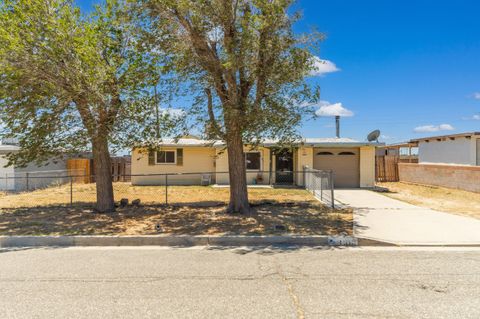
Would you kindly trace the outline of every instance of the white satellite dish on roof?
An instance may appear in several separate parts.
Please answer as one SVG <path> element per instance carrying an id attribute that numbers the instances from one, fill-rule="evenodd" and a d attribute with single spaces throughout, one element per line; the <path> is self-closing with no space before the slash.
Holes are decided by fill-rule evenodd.
<path id="1" fill-rule="evenodd" d="M 368 134 L 367 139 L 370 142 L 376 141 L 378 144 L 378 139 L 380 135 L 380 130 L 376 130 L 372 131 L 372 132 Z"/>

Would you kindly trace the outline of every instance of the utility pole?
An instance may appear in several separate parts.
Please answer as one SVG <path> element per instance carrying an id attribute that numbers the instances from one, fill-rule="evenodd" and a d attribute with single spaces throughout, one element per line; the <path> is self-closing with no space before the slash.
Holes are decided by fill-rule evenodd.
<path id="1" fill-rule="evenodd" d="M 160 128 L 159 109 L 159 101 L 157 91 L 158 80 L 154 86 L 154 93 L 155 105 L 156 123 L 156 138 L 159 139 L 160 137 Z"/>
<path id="2" fill-rule="evenodd" d="M 336 130 L 336 137 L 339 138 L 340 138 L 340 116 L 336 115 L 338 116 L 335 116 Z"/>

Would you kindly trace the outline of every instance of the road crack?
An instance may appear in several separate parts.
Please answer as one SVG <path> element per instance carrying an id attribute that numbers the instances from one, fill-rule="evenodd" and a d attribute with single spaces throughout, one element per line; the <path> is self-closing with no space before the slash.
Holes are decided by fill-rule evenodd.
<path id="1" fill-rule="evenodd" d="M 304 319 L 305 317 L 305 312 L 300 302 L 299 298 L 295 292 L 292 282 L 289 280 L 282 270 L 282 269 L 276 258 L 274 258 L 275 272 L 281 279 L 283 283 L 284 283 L 286 287 L 295 309 L 297 316 L 298 319 Z"/>

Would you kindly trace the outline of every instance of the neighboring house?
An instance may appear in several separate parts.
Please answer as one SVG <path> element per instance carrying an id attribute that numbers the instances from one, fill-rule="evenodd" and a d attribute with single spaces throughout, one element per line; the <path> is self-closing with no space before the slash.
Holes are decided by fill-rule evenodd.
<path id="1" fill-rule="evenodd" d="M 0 142 L 0 191 L 3 190 L 11 190 L 15 189 L 13 181 L 9 183 L 10 181 L 6 178 L 14 175 L 14 168 L 10 166 L 11 167 L 5 167 L 5 166 L 8 162 L 6 158 L 5 159 L 5 154 L 16 151 L 19 149 L 17 146 L 11 145 L 4 145 L 4 144 Z"/>
<path id="2" fill-rule="evenodd" d="M 61 160 L 51 161 L 45 165 L 41 166 L 31 163 L 25 167 L 12 167 L 14 166 L 4 167 L 8 162 L 5 155 L 9 153 L 18 151 L 20 148 L 12 143 L 5 144 L 4 140 L 0 145 L 0 190 L 10 190 L 15 191 L 24 190 L 47 186 L 56 182 L 65 175 L 66 165 L 66 160 Z"/>
<path id="3" fill-rule="evenodd" d="M 0 141 L 0 190 L 18 191 L 31 190 L 59 184 L 69 183 L 72 176 L 74 182 L 90 183 L 95 181 L 92 154 L 88 152 L 84 152 L 73 155 L 65 155 L 60 158 L 50 160 L 46 163 L 40 166 L 34 163 L 30 163 L 25 167 L 4 166 L 8 163 L 6 158 L 6 154 L 16 152 L 20 150 L 15 139 L 5 139 Z M 131 170 L 130 164 L 131 156 L 113 156 L 111 160 L 113 181 L 129 181 Z"/>
<path id="4" fill-rule="evenodd" d="M 410 140 L 411 143 L 418 143 L 419 164 L 438 164 L 457 165 L 480 166 L 480 132 L 471 132 L 467 133 L 429 137 Z"/>
<path id="5" fill-rule="evenodd" d="M 423 138 L 411 140 L 412 143 L 418 143 L 419 151 L 419 164 L 398 163 L 398 168 L 399 180 L 414 183 L 447 187 L 461 189 L 480 193 L 480 132 L 468 132 L 466 133 L 456 134 Z"/>
<path id="6" fill-rule="evenodd" d="M 277 143 L 268 141 L 255 148 L 245 146 L 245 154 L 247 173 L 247 183 L 252 184 L 280 184 L 303 185 L 303 171 L 305 166 L 316 169 L 333 170 L 335 187 L 373 187 L 375 182 L 375 146 L 384 145 L 380 143 L 360 142 L 346 138 L 306 138 L 290 149 L 281 149 Z M 182 138 L 177 141 L 171 140 L 163 140 L 160 144 L 160 150 L 156 152 L 150 152 L 146 149 L 141 147 L 134 148 L 132 152 L 132 185 L 161 185 L 165 183 L 165 176 L 152 174 L 181 173 L 200 173 L 198 174 L 187 174 L 167 177 L 169 184 L 177 184 L 190 185 L 201 184 L 202 175 L 210 175 L 211 183 L 222 184 L 229 184 L 228 167 L 228 158 L 224 143 L 217 141 L 209 141 L 193 138 Z"/>

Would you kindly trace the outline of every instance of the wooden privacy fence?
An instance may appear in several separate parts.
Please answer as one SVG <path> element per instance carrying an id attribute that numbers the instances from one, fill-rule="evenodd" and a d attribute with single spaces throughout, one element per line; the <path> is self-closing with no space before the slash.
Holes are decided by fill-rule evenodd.
<path id="1" fill-rule="evenodd" d="M 376 156 L 376 182 L 395 182 L 399 181 L 398 167 L 399 157 L 395 155 L 387 155 L 383 156 Z"/>
<path id="2" fill-rule="evenodd" d="M 73 176 L 73 182 L 78 183 L 91 183 L 95 182 L 94 171 L 94 166 L 93 159 L 87 158 L 71 158 L 67 160 L 67 168 L 69 176 Z M 111 169 L 112 177 L 114 182 L 123 181 L 130 181 L 131 169 L 131 162 L 130 158 L 126 157 L 111 157 Z"/>
<path id="3" fill-rule="evenodd" d="M 91 171 L 92 169 L 91 160 L 86 158 L 72 158 L 67 160 L 67 165 L 68 175 L 73 177 L 73 182 L 78 183 L 89 183 L 93 182 L 91 178 Z"/>
<path id="4" fill-rule="evenodd" d="M 113 180 L 114 182 L 119 181 L 128 182 L 126 181 L 131 181 L 131 162 L 130 158 L 124 157 L 112 157 L 111 161 L 112 163 L 112 172 Z"/>

